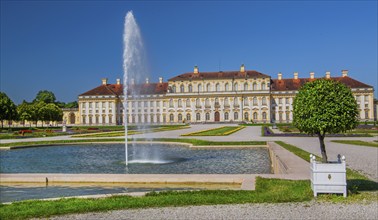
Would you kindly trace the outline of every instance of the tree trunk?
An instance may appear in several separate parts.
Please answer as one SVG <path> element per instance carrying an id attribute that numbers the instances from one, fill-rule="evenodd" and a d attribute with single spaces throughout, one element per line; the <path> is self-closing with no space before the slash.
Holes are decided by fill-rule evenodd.
<path id="1" fill-rule="evenodd" d="M 322 158 L 322 162 L 325 163 L 327 163 L 328 159 L 327 161 L 327 156 L 324 142 L 325 134 L 326 133 L 320 134 L 322 133 L 318 133 L 318 137 L 320 142 L 320 146 Z"/>

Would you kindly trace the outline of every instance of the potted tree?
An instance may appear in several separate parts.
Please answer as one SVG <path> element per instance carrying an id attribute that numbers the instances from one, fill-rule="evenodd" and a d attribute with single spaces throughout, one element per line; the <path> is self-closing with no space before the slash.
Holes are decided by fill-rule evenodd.
<path id="1" fill-rule="evenodd" d="M 358 109 L 356 101 L 350 89 L 343 84 L 331 79 L 320 79 L 304 84 L 299 90 L 293 102 L 293 124 L 302 132 L 312 135 L 316 135 L 319 139 L 322 159 L 321 163 L 316 161 L 314 157 L 311 158 L 311 182 L 315 197 L 319 193 L 343 193 L 346 197 L 346 177 L 345 156 L 343 161 L 340 156 L 337 162 L 329 162 L 327 156 L 324 140 L 327 133 L 332 134 L 343 132 L 353 129 L 358 125 Z"/>

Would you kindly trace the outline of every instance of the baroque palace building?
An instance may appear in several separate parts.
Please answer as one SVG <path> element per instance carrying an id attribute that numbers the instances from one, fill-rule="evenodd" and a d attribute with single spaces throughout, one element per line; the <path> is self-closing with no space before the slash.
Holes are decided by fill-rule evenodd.
<path id="1" fill-rule="evenodd" d="M 252 70 L 246 70 L 242 64 L 240 69 L 236 71 L 200 72 L 196 65 L 193 72 L 185 73 L 174 77 L 165 82 L 160 77 L 158 83 L 150 83 L 148 79 L 142 84 L 134 84 L 133 79 L 128 92 L 126 116 L 127 122 L 132 124 L 145 123 L 157 124 L 172 123 L 204 123 L 217 122 L 221 123 L 246 121 L 256 123 L 268 123 L 272 122 L 283 123 L 292 121 L 293 100 L 298 90 L 304 83 L 315 80 L 315 75 L 312 71 L 308 78 L 300 78 L 295 71 L 293 78 L 282 78 L 282 74 L 278 72 L 278 79 L 273 79 L 268 75 Z M 86 125 L 104 124 L 109 125 L 123 124 L 124 112 L 124 103 L 123 86 L 118 78 L 115 84 L 109 84 L 107 79 L 102 79 L 102 85 L 79 95 L 79 108 L 76 123 Z M 341 82 L 350 87 L 358 103 L 361 121 L 372 121 L 374 117 L 373 97 L 373 87 L 358 81 L 348 76 L 348 71 L 343 69 L 341 77 L 331 77 L 330 72 L 326 72 L 324 77 Z"/>

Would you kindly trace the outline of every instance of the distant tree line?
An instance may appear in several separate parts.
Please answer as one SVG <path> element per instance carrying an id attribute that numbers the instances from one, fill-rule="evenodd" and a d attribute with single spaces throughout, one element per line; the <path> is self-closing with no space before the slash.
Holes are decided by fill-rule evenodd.
<path id="1" fill-rule="evenodd" d="M 62 121 L 63 113 L 62 108 L 77 108 L 78 104 L 76 101 L 67 103 L 56 101 L 56 98 L 53 92 L 45 90 L 40 90 L 37 94 L 35 98 L 32 102 L 28 102 L 24 100 L 22 103 L 17 106 L 14 103 L 4 92 L 0 92 L 0 114 L 1 126 L 3 129 L 3 123 L 6 119 L 8 121 L 21 121 L 25 126 L 25 121 L 29 121 L 29 126 L 31 126 L 31 122 L 35 122 L 36 126 L 38 121 L 42 121 L 42 127 L 44 122 L 57 122 Z"/>

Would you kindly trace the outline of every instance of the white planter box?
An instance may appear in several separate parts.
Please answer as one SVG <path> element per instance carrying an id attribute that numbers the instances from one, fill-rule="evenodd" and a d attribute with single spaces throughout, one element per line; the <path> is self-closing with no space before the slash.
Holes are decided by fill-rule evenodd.
<path id="1" fill-rule="evenodd" d="M 310 159 L 311 173 L 311 187 L 314 193 L 315 198 L 318 193 L 342 193 L 345 198 L 347 195 L 346 170 L 345 158 L 344 156 L 336 162 L 324 163 L 317 162 L 314 155 L 310 155 L 311 161 Z"/>

